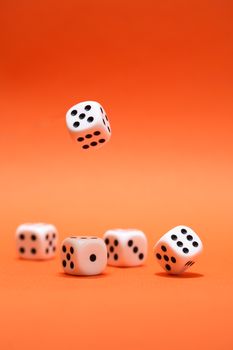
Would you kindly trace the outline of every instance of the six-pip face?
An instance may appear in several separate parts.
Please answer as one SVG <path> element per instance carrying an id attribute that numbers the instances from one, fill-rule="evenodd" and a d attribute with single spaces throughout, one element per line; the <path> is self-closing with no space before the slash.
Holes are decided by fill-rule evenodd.
<path id="1" fill-rule="evenodd" d="M 111 130 L 109 120 L 107 115 L 104 109 L 98 102 L 92 101 L 84 101 L 86 102 L 81 102 L 71 107 L 66 114 L 66 124 L 72 138 L 79 144 L 82 149 L 86 150 L 94 148 L 99 148 L 105 144 L 110 139 L 111 135 Z"/>
<path id="2" fill-rule="evenodd" d="M 196 233 L 190 228 L 184 225 L 180 225 L 172 229 L 162 236 L 160 240 L 155 244 L 154 249 L 154 255 L 159 264 L 165 269 L 165 271 L 171 274 L 179 274 L 183 272 L 194 264 L 201 253 L 203 248 L 202 243 L 200 239 Z"/>

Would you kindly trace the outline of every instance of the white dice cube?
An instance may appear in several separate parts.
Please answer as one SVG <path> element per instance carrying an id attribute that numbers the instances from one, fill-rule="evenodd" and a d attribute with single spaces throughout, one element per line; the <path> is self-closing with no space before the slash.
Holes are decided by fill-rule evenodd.
<path id="1" fill-rule="evenodd" d="M 16 232 L 16 243 L 17 253 L 20 258 L 34 260 L 45 260 L 53 258 L 56 254 L 58 238 L 58 234 L 57 230 L 54 225 L 43 223 L 28 223 L 19 226 Z"/>
<path id="2" fill-rule="evenodd" d="M 174 228 L 169 231 L 161 237 L 159 241 L 155 244 L 154 249 L 154 254 L 156 259 L 163 269 L 170 274 L 180 274 L 186 270 L 196 262 L 198 257 L 201 253 L 203 249 L 203 246 L 201 241 L 197 234 L 190 228 L 186 226 L 181 225 Z"/>
<path id="3" fill-rule="evenodd" d="M 71 107 L 68 111 L 66 115 L 66 124 L 69 131 L 72 137 L 80 146 L 84 150 L 101 148 L 99 147 L 103 146 L 110 139 L 111 135 L 111 131 L 109 121 L 106 113 L 104 109 L 98 102 L 92 101 L 84 101 L 86 102 L 81 102 Z"/>
<path id="4" fill-rule="evenodd" d="M 108 255 L 108 265 L 115 266 L 138 266 L 144 264 L 147 257 L 147 239 L 145 235 L 142 231 L 134 229 L 116 229 L 114 230 L 108 230 L 104 235 L 104 240 L 107 247 Z"/>
<path id="5" fill-rule="evenodd" d="M 75 275 L 97 275 L 102 273 L 106 267 L 107 263 L 107 250 L 104 242 L 101 238 L 95 237 L 81 236 L 67 237 L 62 243 L 61 248 L 61 261 L 64 272 L 68 274 Z"/>

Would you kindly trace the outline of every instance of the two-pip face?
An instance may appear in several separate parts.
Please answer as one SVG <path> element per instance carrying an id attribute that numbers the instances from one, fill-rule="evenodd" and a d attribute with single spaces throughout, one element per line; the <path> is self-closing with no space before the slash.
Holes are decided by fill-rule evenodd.
<path id="1" fill-rule="evenodd" d="M 68 111 L 66 115 L 66 121 L 67 127 L 73 139 L 85 150 L 93 148 L 99 148 L 109 140 L 111 136 L 111 132 L 110 125 L 107 115 L 104 109 L 98 102 L 92 101 L 84 101 L 86 102 L 81 102 L 71 107 Z"/>

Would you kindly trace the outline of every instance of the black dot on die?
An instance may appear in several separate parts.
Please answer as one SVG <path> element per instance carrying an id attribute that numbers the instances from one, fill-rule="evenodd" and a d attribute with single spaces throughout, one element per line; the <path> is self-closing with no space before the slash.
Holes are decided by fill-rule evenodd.
<path id="1" fill-rule="evenodd" d="M 94 120 L 95 119 L 91 116 L 87 118 L 87 122 L 92 123 Z"/>
<path id="2" fill-rule="evenodd" d="M 162 251 L 166 252 L 167 250 L 167 249 L 163 244 L 161 247 Z"/>
<path id="3" fill-rule="evenodd" d="M 177 241 L 177 236 L 173 234 L 171 237 L 171 239 L 175 241 L 176 239 Z"/>
<path id="4" fill-rule="evenodd" d="M 56 250 L 56 247 L 53 247 L 53 252 L 57 251 Z"/>
<path id="5" fill-rule="evenodd" d="M 84 149 L 88 149 L 89 147 L 89 145 L 85 145 L 81 147 Z"/>
<path id="6" fill-rule="evenodd" d="M 114 245 L 117 246 L 118 246 L 119 243 L 118 240 L 114 240 Z"/>
<path id="7" fill-rule="evenodd" d="M 70 268 L 73 269 L 74 267 L 74 263 L 72 262 L 70 262 Z"/>
<path id="8" fill-rule="evenodd" d="M 98 136 L 102 133 L 99 131 L 95 131 L 94 134 L 96 136 Z"/>
<path id="9" fill-rule="evenodd" d="M 49 249 L 47 247 L 45 251 L 46 253 L 47 255 L 49 253 Z"/>
<path id="10" fill-rule="evenodd" d="M 96 255 L 95 254 L 91 254 L 90 256 L 90 260 L 91 262 L 95 262 L 96 260 Z"/>
<path id="11" fill-rule="evenodd" d="M 102 119 L 102 120 L 104 124 L 105 126 L 106 124 L 106 123 L 104 119 Z"/>
<path id="12" fill-rule="evenodd" d="M 186 255 L 187 254 L 189 253 L 189 249 L 185 247 L 184 249 L 183 247 L 183 251 Z"/>
<path id="13" fill-rule="evenodd" d="M 71 113 L 72 116 L 75 116 L 77 114 L 77 110 L 72 110 Z"/>
<path id="14" fill-rule="evenodd" d="M 104 139 L 101 139 L 100 138 L 99 143 L 103 143 L 107 140 Z"/>
<path id="15" fill-rule="evenodd" d="M 34 248 L 32 248 L 31 251 L 32 254 L 36 254 L 36 249 Z"/>
<path id="16" fill-rule="evenodd" d="M 164 255 L 164 259 L 165 261 L 169 261 L 169 257 L 166 255 Z"/>
<path id="17" fill-rule="evenodd" d="M 180 241 L 178 241 L 177 244 L 178 247 L 182 247 L 183 245 L 184 244 Z"/>
<path id="18" fill-rule="evenodd" d="M 87 105 L 83 108 L 87 111 L 91 110 L 91 105 Z"/>
<path id="19" fill-rule="evenodd" d="M 107 121 L 108 121 L 108 118 L 106 114 L 105 116 Z"/>
<path id="20" fill-rule="evenodd" d="M 111 132 L 111 130 L 109 126 L 108 127 L 108 131 Z"/>
<path id="21" fill-rule="evenodd" d="M 129 240 L 128 243 L 128 245 L 130 248 L 133 244 L 133 240 Z"/>
<path id="22" fill-rule="evenodd" d="M 110 252 L 113 253 L 114 251 L 114 247 L 112 245 L 110 248 Z"/>
<path id="23" fill-rule="evenodd" d="M 170 271 L 171 269 L 170 265 L 168 264 L 165 265 L 166 270 Z"/>
<path id="24" fill-rule="evenodd" d="M 66 250 L 66 246 L 64 244 L 62 247 L 62 250 L 65 254 Z"/>
<path id="25" fill-rule="evenodd" d="M 82 112 L 79 116 L 79 119 L 84 119 L 86 115 L 83 113 Z"/>
<path id="26" fill-rule="evenodd" d="M 36 235 L 31 235 L 31 240 L 35 241 L 37 239 Z"/>
<path id="27" fill-rule="evenodd" d="M 109 255 L 110 256 L 108 252 L 107 254 L 107 258 L 109 259 Z"/>
<path id="28" fill-rule="evenodd" d="M 171 259 L 172 263 L 176 263 L 176 258 L 175 257 L 171 257 Z"/>
<path id="29" fill-rule="evenodd" d="M 92 138 L 92 135 L 91 134 L 87 134 L 85 137 L 88 139 Z"/>
<path id="30" fill-rule="evenodd" d="M 25 238 L 25 235 L 24 234 L 20 234 L 19 238 L 22 240 L 26 239 Z"/>
<path id="31" fill-rule="evenodd" d="M 139 254 L 139 259 L 142 260 L 143 260 L 144 256 L 144 254 L 142 253 Z"/>
<path id="32" fill-rule="evenodd" d="M 162 257 L 161 256 L 158 252 L 156 255 L 156 258 L 159 260 L 161 260 Z"/>
<path id="33" fill-rule="evenodd" d="M 103 111 L 102 107 L 100 107 L 101 113 L 103 113 Z"/>
<path id="34" fill-rule="evenodd" d="M 49 235 L 47 233 L 45 238 L 46 238 L 47 241 L 49 239 Z"/>
<path id="35" fill-rule="evenodd" d="M 52 246 L 53 245 L 53 241 L 49 241 L 49 245 Z"/>
<path id="36" fill-rule="evenodd" d="M 194 247 L 198 247 L 199 243 L 198 245 L 198 242 L 195 241 L 192 243 Z"/>
<path id="37" fill-rule="evenodd" d="M 187 235 L 187 238 L 186 236 L 187 240 L 192 241 L 193 239 L 194 238 L 190 235 Z"/>
<path id="38" fill-rule="evenodd" d="M 114 260 L 118 260 L 118 254 L 114 254 Z"/>
<path id="39" fill-rule="evenodd" d="M 66 261 L 64 259 L 62 262 L 63 267 L 66 267 Z"/>
<path id="40" fill-rule="evenodd" d="M 95 147 L 97 144 L 96 140 L 95 142 L 94 140 L 92 143 L 91 141 L 91 146 Z"/>
<path id="41" fill-rule="evenodd" d="M 71 257 L 69 253 L 67 253 L 66 257 L 68 261 L 72 258 Z"/>
<path id="42" fill-rule="evenodd" d="M 74 128 L 78 128 L 80 124 L 80 123 L 76 121 L 76 122 L 73 123 L 73 126 Z"/>
<path id="43" fill-rule="evenodd" d="M 72 247 L 70 247 L 70 253 L 73 254 L 74 252 L 74 248 Z"/>
<path id="44" fill-rule="evenodd" d="M 54 232 L 52 236 L 53 238 L 54 240 L 56 238 L 56 234 Z"/>
<path id="45" fill-rule="evenodd" d="M 187 230 L 185 229 L 181 229 L 181 233 L 184 234 L 188 233 L 187 232 Z"/>
<path id="46" fill-rule="evenodd" d="M 20 246 L 19 251 L 21 254 L 25 253 L 25 248 L 23 247 L 21 247 Z"/>
<path id="47" fill-rule="evenodd" d="M 133 249 L 133 252 L 136 253 L 138 252 L 138 247 L 135 246 Z"/>
<path id="48" fill-rule="evenodd" d="M 109 243 L 109 239 L 107 237 L 105 240 L 105 244 L 108 245 Z"/>
<path id="49" fill-rule="evenodd" d="M 76 140 L 79 142 L 85 141 L 84 140 L 84 138 L 82 137 L 80 137 Z"/>

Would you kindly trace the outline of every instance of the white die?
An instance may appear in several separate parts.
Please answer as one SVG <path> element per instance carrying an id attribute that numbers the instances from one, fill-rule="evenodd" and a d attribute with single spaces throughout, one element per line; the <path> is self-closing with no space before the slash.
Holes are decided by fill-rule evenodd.
<path id="1" fill-rule="evenodd" d="M 104 242 L 101 238 L 95 237 L 77 236 L 67 238 L 62 242 L 61 249 L 61 261 L 64 272 L 68 274 L 77 275 L 97 275 L 102 273 L 106 267 L 107 263 L 107 250 Z"/>
<path id="2" fill-rule="evenodd" d="M 167 272 L 171 274 L 179 274 L 183 272 L 191 266 L 196 262 L 198 257 L 201 253 L 203 249 L 203 246 L 201 241 L 197 234 L 189 227 L 180 225 L 172 229 L 162 236 L 160 240 L 155 244 L 154 249 L 154 254 L 156 259 L 159 263 L 165 270 Z"/>
<path id="3" fill-rule="evenodd" d="M 16 244 L 17 252 L 19 257 L 24 259 L 39 260 L 45 260 L 53 258 L 56 254 L 57 245 L 58 239 L 58 235 L 57 230 L 54 226 L 50 224 L 40 223 L 28 223 L 18 226 L 16 233 Z"/>
<path id="4" fill-rule="evenodd" d="M 100 147 L 110 139 L 111 135 L 111 131 L 109 121 L 106 113 L 104 109 L 98 102 L 92 101 L 84 101 L 86 102 L 81 102 L 71 107 L 68 111 L 66 115 L 66 121 L 67 127 L 72 137 L 83 149 L 98 148 Z"/>
<path id="5" fill-rule="evenodd" d="M 145 262 L 147 255 L 147 238 L 143 232 L 135 229 L 116 229 L 114 230 L 108 230 L 104 235 L 104 240 L 107 247 L 108 255 L 108 265 L 117 266 L 137 266 L 141 265 Z"/>

